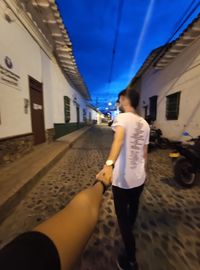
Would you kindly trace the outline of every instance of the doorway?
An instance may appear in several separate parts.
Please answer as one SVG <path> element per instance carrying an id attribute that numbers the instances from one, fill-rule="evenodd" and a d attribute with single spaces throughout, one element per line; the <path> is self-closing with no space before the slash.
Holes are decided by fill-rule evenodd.
<path id="1" fill-rule="evenodd" d="M 143 107 L 144 109 L 144 118 L 146 121 L 148 114 L 148 106 L 147 105 Z"/>
<path id="2" fill-rule="evenodd" d="M 77 117 L 77 124 L 81 123 L 80 122 L 80 110 L 79 106 L 76 107 Z"/>
<path id="3" fill-rule="evenodd" d="M 34 144 L 36 145 L 45 142 L 45 136 L 44 117 L 43 98 L 43 87 L 42 83 L 39 82 L 33 78 L 29 76 L 29 82 L 30 96 L 31 116 L 32 127 L 32 131 L 34 135 Z"/>

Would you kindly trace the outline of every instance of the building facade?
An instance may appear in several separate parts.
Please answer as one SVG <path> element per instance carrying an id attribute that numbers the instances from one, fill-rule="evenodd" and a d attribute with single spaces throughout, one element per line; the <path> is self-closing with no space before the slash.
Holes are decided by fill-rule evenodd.
<path id="1" fill-rule="evenodd" d="M 73 55 L 72 45 L 61 18 L 59 10 L 54 1 L 26 1 L 4 0 L 0 2 L 0 114 L 0 163 L 10 162 L 21 156 L 32 149 L 33 145 L 49 142 L 74 130 L 83 126 L 87 123 L 88 108 L 87 104 L 90 97 L 89 93 L 76 65 L 76 62 Z"/>
<path id="2" fill-rule="evenodd" d="M 88 110 L 87 120 L 89 124 L 98 124 L 98 125 L 102 123 L 102 119 L 103 115 L 97 108 L 90 104 L 88 104 L 88 108 L 87 112 Z"/>
<path id="3" fill-rule="evenodd" d="M 141 115 L 146 118 L 149 117 L 153 120 L 156 126 L 162 130 L 164 135 L 170 139 L 175 140 L 184 140 L 182 135 L 184 131 L 190 132 L 191 136 L 196 136 L 200 135 L 200 17 L 197 17 L 188 27 L 176 40 L 171 43 L 157 49 L 152 52 L 146 60 L 132 81 L 130 85 L 136 88 L 141 94 L 141 99 L 139 109 Z"/>

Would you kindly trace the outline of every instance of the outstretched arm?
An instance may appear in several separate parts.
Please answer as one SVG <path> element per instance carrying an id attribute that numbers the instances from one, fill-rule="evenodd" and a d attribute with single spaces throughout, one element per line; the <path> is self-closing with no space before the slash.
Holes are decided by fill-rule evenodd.
<path id="1" fill-rule="evenodd" d="M 91 235 L 96 225 L 99 213 L 99 209 L 102 197 L 103 189 L 102 184 L 98 182 L 97 184 L 90 188 L 86 189 L 78 194 L 74 198 L 64 209 L 54 216 L 48 220 L 36 227 L 33 231 L 38 231 L 48 236 L 54 243 L 58 251 L 61 263 L 61 270 L 71 270 L 81 254 Z"/>

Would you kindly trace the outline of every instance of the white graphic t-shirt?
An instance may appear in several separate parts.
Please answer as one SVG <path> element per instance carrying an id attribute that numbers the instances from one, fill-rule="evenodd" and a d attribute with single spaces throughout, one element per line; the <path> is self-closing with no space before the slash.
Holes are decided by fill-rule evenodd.
<path id="1" fill-rule="evenodd" d="M 125 131 L 125 137 L 123 145 L 122 145 L 120 153 L 114 167 L 113 174 L 112 184 L 121 188 L 128 189 L 140 186 L 145 182 L 146 175 L 145 170 L 144 149 L 144 145 L 149 143 L 149 137 L 150 129 L 148 124 L 143 118 L 136 114 L 129 112 L 125 113 L 122 113 L 118 115 L 114 121 L 112 127 L 115 131 L 116 126 L 120 126 L 124 127 Z"/>

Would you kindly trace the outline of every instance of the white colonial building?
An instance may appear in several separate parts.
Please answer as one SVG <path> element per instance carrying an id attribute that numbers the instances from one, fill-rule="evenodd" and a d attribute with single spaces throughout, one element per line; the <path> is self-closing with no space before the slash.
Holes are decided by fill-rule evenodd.
<path id="1" fill-rule="evenodd" d="M 38 144 L 51 141 L 74 130 L 83 126 L 87 122 L 87 117 L 89 117 L 88 104 L 90 97 L 88 90 L 78 70 L 73 54 L 72 45 L 64 25 L 58 8 L 54 0 L 33 0 L 29 1 L 23 0 L 1 0 L 0 5 L 0 120 L 0 163 L 17 157 L 30 150 L 34 144 Z M 91 116 L 91 121 L 96 120 L 97 116 L 94 112 Z"/>
<path id="2" fill-rule="evenodd" d="M 187 28 L 179 37 L 178 39 L 167 45 L 154 50 L 148 57 L 132 81 L 130 85 L 136 88 L 141 94 L 141 100 L 139 110 L 142 116 L 146 117 L 149 116 L 155 121 L 155 125 L 163 131 L 163 135 L 173 140 L 183 140 L 182 133 L 185 131 L 189 132 L 192 136 L 200 135 L 200 15 Z"/>

